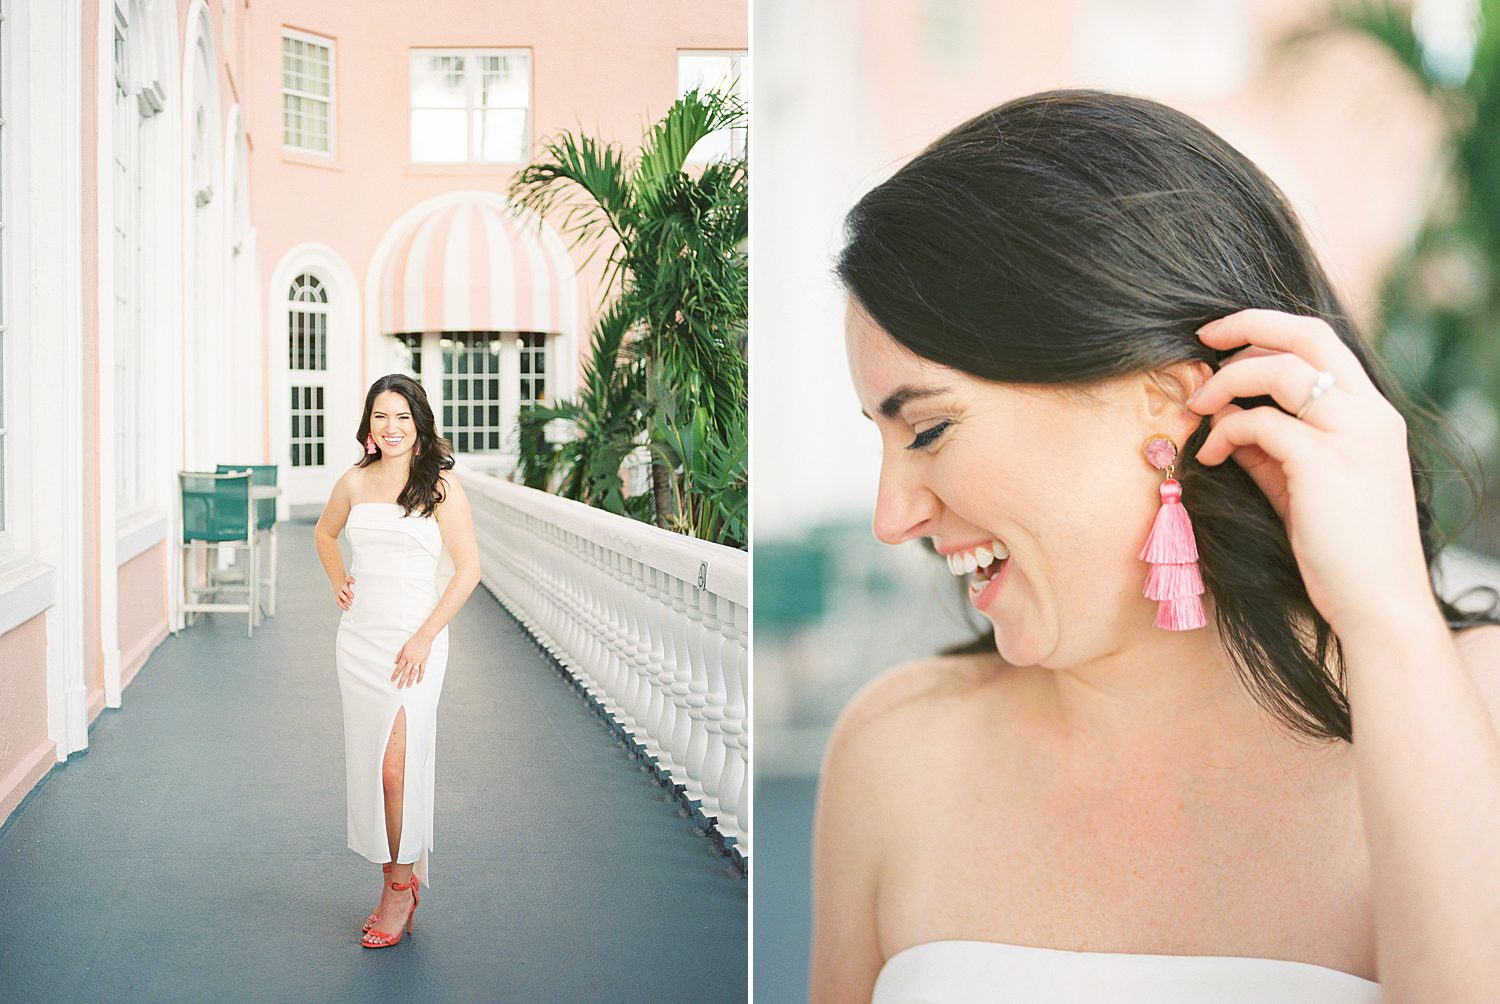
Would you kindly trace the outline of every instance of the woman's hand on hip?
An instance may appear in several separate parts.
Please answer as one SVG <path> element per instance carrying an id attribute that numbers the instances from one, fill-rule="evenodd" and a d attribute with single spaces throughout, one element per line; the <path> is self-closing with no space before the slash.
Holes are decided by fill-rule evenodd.
<path id="1" fill-rule="evenodd" d="M 396 667 L 391 678 L 398 688 L 414 685 L 421 682 L 425 672 L 425 667 L 430 651 L 432 640 L 420 632 L 415 634 L 406 642 L 398 653 L 395 662 Z"/>
<path id="2" fill-rule="evenodd" d="M 351 610 L 353 599 L 352 583 L 355 581 L 353 576 L 346 575 L 343 583 L 335 588 L 335 598 L 338 605 L 344 610 Z"/>

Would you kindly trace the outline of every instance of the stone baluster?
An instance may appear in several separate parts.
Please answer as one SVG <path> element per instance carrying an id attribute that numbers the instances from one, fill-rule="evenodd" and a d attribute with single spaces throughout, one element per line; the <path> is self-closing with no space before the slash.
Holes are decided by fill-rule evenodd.
<path id="1" fill-rule="evenodd" d="M 470 496 L 480 543 L 483 582 L 589 695 L 657 763 L 657 767 L 706 817 L 739 858 L 748 858 L 748 627 L 748 558 L 741 552 L 685 538 L 542 493 L 460 469 Z"/>
<path id="2" fill-rule="evenodd" d="M 723 658 L 724 637 L 720 627 L 720 597 L 705 590 L 698 595 L 702 613 L 704 665 L 706 685 L 703 719 L 706 736 L 702 777 L 705 794 L 703 808 L 705 815 L 716 819 L 721 814 L 720 795 L 726 757 L 722 725 L 725 701 L 725 684 Z"/>
<path id="3" fill-rule="evenodd" d="M 747 699 L 746 676 L 747 654 L 744 630 L 748 625 L 745 606 L 720 597 L 721 612 L 720 627 L 725 639 L 723 659 L 726 697 L 722 726 L 726 752 L 726 763 L 720 795 L 721 814 L 719 821 L 720 833 L 741 845 L 745 828 L 743 814 L 745 785 L 747 774 Z"/>

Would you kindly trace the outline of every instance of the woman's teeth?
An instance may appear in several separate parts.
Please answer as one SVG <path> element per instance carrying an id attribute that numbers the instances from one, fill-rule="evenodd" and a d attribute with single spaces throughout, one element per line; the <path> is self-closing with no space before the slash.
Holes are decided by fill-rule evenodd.
<path id="1" fill-rule="evenodd" d="M 971 574 L 981 569 L 988 569 L 998 558 L 1002 561 L 1010 556 L 1005 544 L 998 540 L 993 540 L 987 545 L 982 545 L 963 551 L 947 555 L 946 559 L 951 573 L 956 576 Z"/>

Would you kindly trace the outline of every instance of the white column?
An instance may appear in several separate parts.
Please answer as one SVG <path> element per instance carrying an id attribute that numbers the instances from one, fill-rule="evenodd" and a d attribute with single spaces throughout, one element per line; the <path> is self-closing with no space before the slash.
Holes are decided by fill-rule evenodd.
<path id="1" fill-rule="evenodd" d="M 106 707 L 117 708 L 121 705 L 121 673 L 118 637 L 118 523 L 116 503 L 117 458 L 114 425 L 116 418 L 116 340 L 114 242 L 114 151 L 115 79 L 113 65 L 115 20 L 114 0 L 99 0 L 96 39 L 96 120 L 93 125 L 96 142 L 96 230 L 93 236 L 98 278 L 94 296 L 97 313 L 97 401 L 98 465 L 97 522 L 98 552 L 95 572 L 99 581 L 99 627 Z M 140 294 L 138 290 L 128 291 L 133 302 Z"/>
<path id="2" fill-rule="evenodd" d="M 50 221 L 48 226 L 17 225 L 15 238 L 27 242 L 32 283 L 17 294 L 27 299 L 32 331 L 47 335 L 30 339 L 34 355 L 28 371 L 53 379 L 43 396 L 54 399 L 50 408 L 41 400 L 33 409 L 37 482 L 33 507 L 38 559 L 57 567 L 57 601 L 47 612 L 48 735 L 55 741 L 59 760 L 87 746 L 84 594 L 84 401 L 86 378 L 82 348 L 82 176 L 79 138 L 82 129 L 81 20 L 80 0 L 60 0 L 49 4 L 22 4 L 12 18 L 12 45 L 26 48 L 12 107 L 28 109 L 28 143 L 12 147 L 12 155 L 25 162 L 31 198 L 18 200 L 33 221 Z"/>
<path id="3" fill-rule="evenodd" d="M 515 332 L 507 332 L 502 335 L 500 361 L 500 396 L 501 450 L 509 456 L 514 457 L 517 449 L 515 428 L 519 413 L 519 382 L 520 378 L 519 355 L 519 339 Z"/>

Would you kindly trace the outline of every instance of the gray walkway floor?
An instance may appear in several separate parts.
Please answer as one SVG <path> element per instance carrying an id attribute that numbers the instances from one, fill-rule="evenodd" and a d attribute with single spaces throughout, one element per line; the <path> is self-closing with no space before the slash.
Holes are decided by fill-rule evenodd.
<path id="1" fill-rule="evenodd" d="M 247 640 L 242 617 L 214 613 L 160 646 L 125 693 L 122 709 L 105 711 L 90 730 L 90 750 L 53 769 L 0 832 L 0 1001 L 434 1001 L 597 1002 L 611 1004 L 745 1001 L 747 997 L 747 892 L 745 881 L 628 753 L 482 585 L 450 626 L 451 656 L 439 709 L 434 851 L 413 934 L 391 949 L 365 950 L 358 943 L 359 927 L 378 895 L 379 869 L 346 847 L 342 728 L 333 653 L 338 611 L 314 553 L 310 523 L 282 524 L 280 610 Z"/>
<path id="2" fill-rule="evenodd" d="M 818 781 L 816 777 L 758 776 L 754 778 L 756 850 L 754 881 L 757 916 L 776 918 L 774 923 L 758 923 L 755 931 L 754 978 L 756 1004 L 774 1004 L 807 1000 L 811 936 L 811 852 L 813 819 Z"/>

